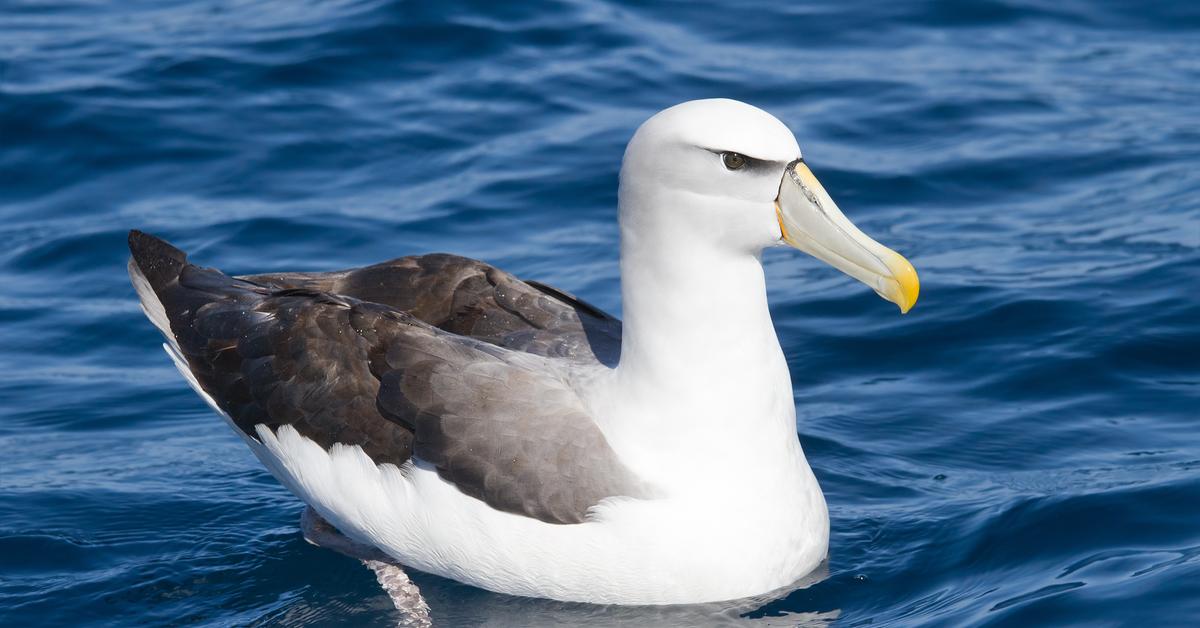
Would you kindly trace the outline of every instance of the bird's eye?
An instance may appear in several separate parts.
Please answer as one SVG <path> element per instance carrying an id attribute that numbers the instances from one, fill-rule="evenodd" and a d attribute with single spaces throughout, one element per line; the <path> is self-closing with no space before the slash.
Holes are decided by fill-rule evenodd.
<path id="1" fill-rule="evenodd" d="M 742 168 L 746 165 L 747 159 L 743 155 L 733 152 L 725 152 L 721 154 L 722 161 L 725 167 L 729 170 L 738 170 Z"/>

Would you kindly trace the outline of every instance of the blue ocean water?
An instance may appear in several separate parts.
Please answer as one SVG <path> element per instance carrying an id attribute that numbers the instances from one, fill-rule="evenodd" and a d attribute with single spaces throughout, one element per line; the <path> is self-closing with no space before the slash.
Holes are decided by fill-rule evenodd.
<path id="1" fill-rule="evenodd" d="M 439 625 L 699 625 L 720 621 L 754 624 L 1194 625 L 1200 618 L 1200 5 L 1191 2 L 1089 2 L 1066 0 L 736 2 L 718 7 L 687 3 L 418 3 L 343 1 L 0 1 L 0 413 L 0 625 L 394 625 L 398 617 L 368 571 L 351 559 L 307 545 L 297 531 L 301 504 L 271 478 L 239 440 L 181 381 L 138 308 L 124 271 L 126 229 L 139 228 L 170 238 L 201 263 L 236 272 L 333 269 L 434 250 L 465 254 L 567 289 L 611 311 L 620 312 L 615 215 L 617 173 L 624 144 L 641 121 L 663 107 L 697 97 L 729 96 L 767 108 L 794 129 L 811 166 L 853 221 L 911 259 L 922 275 L 922 301 L 906 317 L 850 279 L 791 250 L 766 255 L 773 314 L 792 371 L 802 439 L 833 516 L 829 574 L 819 584 L 743 608 L 619 609 L 503 597 L 430 576 L 416 575 Z"/>

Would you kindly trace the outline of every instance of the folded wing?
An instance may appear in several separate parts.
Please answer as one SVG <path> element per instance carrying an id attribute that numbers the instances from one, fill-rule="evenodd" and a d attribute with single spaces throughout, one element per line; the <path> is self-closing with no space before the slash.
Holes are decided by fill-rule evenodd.
<path id="1" fill-rule="evenodd" d="M 201 386 L 242 431 L 254 438 L 259 424 L 273 430 L 285 424 L 325 447 L 338 443 L 358 446 L 378 464 L 428 463 L 459 490 L 497 509 L 554 523 L 582 523 L 589 508 L 608 496 L 639 496 L 639 483 L 620 462 L 549 354 L 575 360 L 595 360 L 588 334 L 611 337 L 613 318 L 595 314 L 522 282 L 481 264 L 472 270 L 468 259 L 396 261 L 393 268 L 314 275 L 262 275 L 240 279 L 187 263 L 184 253 L 150 235 L 131 233 L 131 273 L 147 312 L 182 355 Z M 398 273 L 428 279 L 440 263 L 463 271 L 454 290 L 443 289 L 440 297 L 396 294 Z M 555 341 L 556 327 L 577 338 Z M 472 335 L 456 334 L 455 329 L 475 331 Z M 387 294 L 371 293 L 383 285 Z"/>
<path id="2" fill-rule="evenodd" d="M 335 294 L 390 306 L 445 331 L 528 353 L 615 365 L 619 356 L 621 333 L 621 321 L 571 295 L 538 282 L 526 281 L 480 261 L 447 254 L 430 254 L 401 258 L 362 268 L 324 273 L 277 273 L 246 276 L 249 281 L 278 288 L 302 288 Z"/>

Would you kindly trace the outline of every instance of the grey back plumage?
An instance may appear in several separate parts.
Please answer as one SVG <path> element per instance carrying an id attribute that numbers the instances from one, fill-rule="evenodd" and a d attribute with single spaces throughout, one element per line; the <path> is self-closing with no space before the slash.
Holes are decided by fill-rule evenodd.
<path id="1" fill-rule="evenodd" d="M 382 304 L 411 314 L 418 319 L 450 333 L 473 338 L 515 350 L 542 356 L 566 358 L 614 366 L 620 356 L 621 321 L 569 294 L 538 282 L 525 282 L 508 273 L 479 261 L 449 254 L 430 254 L 401 258 L 362 268 L 328 273 L 282 273 L 245 276 L 246 280 L 279 288 L 305 288 Z"/>
<path id="2" fill-rule="evenodd" d="M 336 443 L 359 446 L 376 464 L 404 464 L 414 457 L 433 466 L 444 480 L 494 508 L 554 523 L 582 523 L 589 508 L 608 496 L 638 496 L 638 482 L 621 463 L 566 381 L 564 364 L 616 361 L 620 338 L 620 321 L 553 288 L 527 283 L 479 261 L 448 255 L 408 257 L 360 269 L 327 273 L 267 274 L 236 278 L 188 263 L 183 253 L 150 235 L 132 232 L 133 272 L 143 275 L 169 318 L 171 334 L 201 386 L 246 434 L 256 438 L 256 424 L 275 430 L 285 423 L 326 448 Z"/>

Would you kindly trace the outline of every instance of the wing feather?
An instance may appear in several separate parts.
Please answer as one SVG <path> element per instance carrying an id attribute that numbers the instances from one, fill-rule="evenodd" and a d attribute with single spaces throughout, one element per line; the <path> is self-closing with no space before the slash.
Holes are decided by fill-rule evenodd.
<path id="1" fill-rule="evenodd" d="M 561 365 L 548 355 L 594 360 L 591 350 L 584 354 L 588 324 L 600 324 L 602 333 L 619 335 L 619 324 L 478 262 L 447 256 L 405 258 L 367 269 L 315 275 L 262 275 L 238 279 L 187 263 L 183 253 L 150 236 L 131 234 L 132 272 L 148 312 L 165 312 L 169 336 L 202 388 L 246 435 L 256 439 L 259 424 L 275 430 L 286 424 L 327 449 L 338 443 L 358 446 L 378 464 L 403 464 L 415 457 L 432 465 L 443 479 L 497 509 L 555 523 L 583 523 L 590 508 L 609 496 L 638 496 L 643 489 L 619 459 L 570 386 Z M 548 342 L 557 333 L 581 337 L 585 344 Z M 461 335 L 453 329 L 471 329 L 476 335 Z"/>

